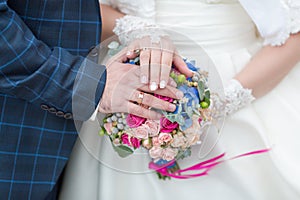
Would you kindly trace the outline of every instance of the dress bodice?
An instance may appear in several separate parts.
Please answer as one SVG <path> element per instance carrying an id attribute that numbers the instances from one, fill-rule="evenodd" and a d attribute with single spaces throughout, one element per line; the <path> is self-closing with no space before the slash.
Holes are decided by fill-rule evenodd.
<path id="1" fill-rule="evenodd" d="M 167 27 L 184 35 L 185 35 L 196 42 L 205 46 L 207 50 L 215 50 L 220 49 L 220 45 L 224 47 L 222 50 L 232 50 L 237 49 L 250 43 L 257 39 L 255 26 L 249 16 L 237 1 L 233 0 L 226 0 L 208 3 L 209 0 L 188 0 L 184 1 L 180 0 L 156 0 L 156 23 L 165 28 Z M 175 41 L 175 43 L 182 43 L 179 41 Z"/>

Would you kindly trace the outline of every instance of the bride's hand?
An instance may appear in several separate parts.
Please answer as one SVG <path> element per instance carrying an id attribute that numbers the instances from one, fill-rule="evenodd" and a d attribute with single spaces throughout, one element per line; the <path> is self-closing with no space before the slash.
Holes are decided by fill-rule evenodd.
<path id="1" fill-rule="evenodd" d="M 169 79 L 172 64 L 182 73 L 191 78 L 192 73 L 187 66 L 177 51 L 171 40 L 166 36 L 161 36 L 158 42 L 152 40 L 149 36 L 142 37 L 144 38 L 134 40 L 128 47 L 127 57 L 131 58 L 140 57 L 140 83 L 149 85 L 149 90 L 154 91 L 160 88 L 165 88 Z"/>
<path id="2" fill-rule="evenodd" d="M 148 109 L 149 107 L 172 112 L 177 108 L 174 104 L 162 100 L 153 96 L 152 91 L 145 85 L 141 83 L 139 77 L 141 69 L 138 65 L 133 65 L 124 63 L 127 59 L 124 51 L 123 51 L 111 58 L 106 65 L 107 71 L 107 79 L 105 89 L 101 100 L 99 106 L 99 112 L 105 113 L 124 112 L 133 114 L 150 119 L 157 119 L 162 118 L 160 114 L 152 110 Z M 175 99 L 179 99 L 183 97 L 183 93 L 175 88 L 176 84 L 172 79 L 168 77 L 168 82 L 164 89 L 158 89 L 155 93 L 163 96 L 167 96 Z"/>

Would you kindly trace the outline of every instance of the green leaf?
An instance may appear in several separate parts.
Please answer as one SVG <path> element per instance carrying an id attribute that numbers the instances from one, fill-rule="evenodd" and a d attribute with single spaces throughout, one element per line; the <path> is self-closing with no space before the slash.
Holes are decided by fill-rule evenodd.
<path id="1" fill-rule="evenodd" d="M 134 151 L 129 147 L 128 147 L 124 145 L 115 146 L 113 143 L 112 145 L 114 149 L 118 154 L 120 157 L 124 158 L 132 154 L 133 154 Z"/>
<path id="2" fill-rule="evenodd" d="M 211 91 L 207 90 L 205 92 L 205 98 L 210 99 L 210 92 Z"/>
<path id="3" fill-rule="evenodd" d="M 205 86 L 203 82 L 204 81 L 200 81 L 199 80 L 198 85 L 197 87 L 200 99 L 200 101 L 203 101 L 204 97 L 205 93 L 204 95 Z"/>

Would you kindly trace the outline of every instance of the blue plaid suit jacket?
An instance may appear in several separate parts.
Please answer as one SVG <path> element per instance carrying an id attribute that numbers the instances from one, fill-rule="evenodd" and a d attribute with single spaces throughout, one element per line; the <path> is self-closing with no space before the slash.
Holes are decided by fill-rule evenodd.
<path id="1" fill-rule="evenodd" d="M 68 159 L 77 135 L 72 116 L 72 95 L 74 95 L 73 86 L 76 75 L 83 60 L 83 56 L 87 55 L 91 47 L 96 45 L 100 42 L 101 26 L 101 20 L 98 0 L 0 0 L 0 200 L 12 199 L 16 200 L 31 199 L 44 199 L 56 183 Z M 83 118 L 88 118 L 92 113 L 102 94 L 106 79 L 105 72 L 100 80 L 98 70 L 104 67 L 95 64 L 86 73 L 82 73 L 83 78 L 88 84 L 96 81 L 98 86 L 95 101 L 82 100 L 85 114 Z"/>

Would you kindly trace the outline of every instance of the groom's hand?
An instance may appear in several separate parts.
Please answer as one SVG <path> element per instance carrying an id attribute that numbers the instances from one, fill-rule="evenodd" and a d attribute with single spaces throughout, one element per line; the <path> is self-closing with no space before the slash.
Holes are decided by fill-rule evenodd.
<path id="1" fill-rule="evenodd" d="M 107 67 L 107 79 L 105 89 L 101 100 L 99 106 L 99 112 L 106 113 L 122 112 L 131 113 L 143 117 L 151 119 L 160 119 L 162 115 L 150 109 L 151 108 L 155 108 L 160 110 L 171 111 L 171 112 L 175 110 L 176 106 L 170 102 L 164 101 L 160 99 L 153 96 L 152 92 L 147 85 L 141 83 L 140 78 L 141 68 L 137 65 L 133 65 L 124 63 L 127 59 L 124 51 L 122 51 L 111 59 L 110 59 L 106 65 Z M 163 96 L 167 96 L 175 99 L 179 99 L 183 97 L 183 93 L 175 88 L 176 84 L 168 75 L 167 83 L 164 89 L 159 89 L 155 91 L 155 93 Z"/>
<path id="2" fill-rule="evenodd" d="M 158 41 L 154 41 L 148 36 L 142 37 L 144 38 L 134 40 L 128 47 L 127 57 L 132 58 L 139 56 L 140 58 L 140 82 L 143 84 L 148 85 L 150 90 L 153 91 L 157 90 L 159 88 L 166 88 L 167 84 L 171 70 L 172 64 L 182 73 L 189 77 L 193 75 L 181 57 L 178 53 L 175 47 L 172 42 L 168 36 L 161 36 Z"/>

